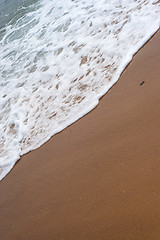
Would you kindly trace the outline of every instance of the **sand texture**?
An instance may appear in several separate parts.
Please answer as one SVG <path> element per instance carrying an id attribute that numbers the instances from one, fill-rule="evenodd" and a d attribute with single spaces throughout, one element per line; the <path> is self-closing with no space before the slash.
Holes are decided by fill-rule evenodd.
<path id="1" fill-rule="evenodd" d="M 160 31 L 137 53 L 132 62 L 123 73 L 117 84 L 102 98 L 98 107 L 74 124 L 55 136 L 48 142 L 38 149 L 22 157 L 8 176 L 4 178 L 0 184 L 0 240 L 7 240 L 160 240 L 160 234 L 160 108 Z"/>

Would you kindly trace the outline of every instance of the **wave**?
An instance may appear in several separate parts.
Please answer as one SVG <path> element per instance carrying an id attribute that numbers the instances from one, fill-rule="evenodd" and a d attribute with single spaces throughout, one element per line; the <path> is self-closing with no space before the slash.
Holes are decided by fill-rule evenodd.
<path id="1" fill-rule="evenodd" d="M 0 29 L 0 132 L 0 179 L 2 179 L 12 168 L 20 156 L 40 146 L 54 135 L 62 130 L 83 116 L 97 106 L 100 98 L 115 84 L 123 70 L 131 60 L 133 56 L 158 29 L 160 24 L 160 5 L 159 1 L 151 0 L 131 0 L 127 1 L 123 0 L 92 0 L 88 1 L 72 0 L 44 0 L 42 1 L 35 1 L 31 4 L 18 7 L 13 16 L 6 25 Z"/>

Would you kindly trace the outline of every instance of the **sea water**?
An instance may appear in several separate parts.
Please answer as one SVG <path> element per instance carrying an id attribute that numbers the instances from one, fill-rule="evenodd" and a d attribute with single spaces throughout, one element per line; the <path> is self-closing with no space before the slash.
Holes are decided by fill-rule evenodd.
<path id="1" fill-rule="evenodd" d="M 131 60 L 133 56 L 138 50 L 157 30 L 160 24 L 160 1 L 154 0 L 56 0 L 0 0 L 0 179 L 2 179 L 12 168 L 20 156 L 33 149 L 37 148 L 47 141 L 50 137 L 59 132 L 83 116 L 90 111 L 98 104 L 99 100 L 115 83 L 126 66 Z"/>

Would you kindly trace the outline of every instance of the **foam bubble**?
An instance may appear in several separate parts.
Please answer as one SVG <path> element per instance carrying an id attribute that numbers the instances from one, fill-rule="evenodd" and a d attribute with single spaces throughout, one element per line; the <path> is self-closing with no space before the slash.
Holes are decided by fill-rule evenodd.
<path id="1" fill-rule="evenodd" d="M 0 177 L 1 179 L 9 172 L 21 155 L 40 146 L 52 136 L 83 116 L 95 107 L 99 103 L 99 98 L 105 94 L 113 85 L 118 79 L 125 66 L 130 62 L 134 54 L 153 34 L 159 28 L 160 20 L 160 6 L 159 1 L 151 0 L 144 0 L 140 1 L 136 0 L 98 0 L 83 1 L 75 0 L 70 1 L 68 0 L 42 0 L 30 6 L 24 7 L 23 14 L 18 18 L 12 21 L 0 31 L 0 99 Z"/>

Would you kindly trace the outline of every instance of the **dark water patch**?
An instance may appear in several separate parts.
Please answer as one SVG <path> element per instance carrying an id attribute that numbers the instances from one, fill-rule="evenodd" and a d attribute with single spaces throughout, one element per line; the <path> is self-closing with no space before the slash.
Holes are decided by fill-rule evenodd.
<path id="1" fill-rule="evenodd" d="M 23 17 L 26 13 L 31 11 L 32 9 L 28 7 L 33 6 L 33 10 L 36 6 L 34 5 L 40 1 L 38 0 L 0 0 L 0 29 L 4 28 L 7 24 L 14 24 L 19 18 Z"/>

